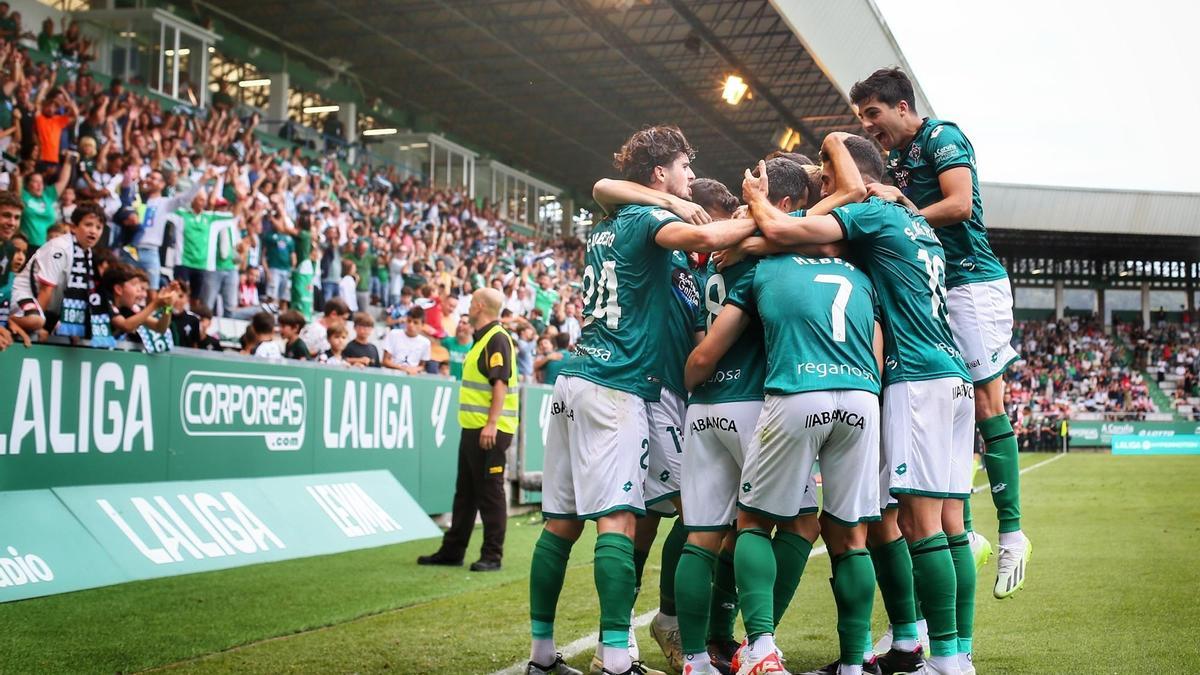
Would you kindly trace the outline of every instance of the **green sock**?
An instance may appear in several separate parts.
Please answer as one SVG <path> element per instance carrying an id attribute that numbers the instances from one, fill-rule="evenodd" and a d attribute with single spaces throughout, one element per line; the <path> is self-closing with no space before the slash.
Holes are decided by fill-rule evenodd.
<path id="1" fill-rule="evenodd" d="M 969 496 L 963 500 L 964 504 L 964 509 L 963 516 L 965 531 L 968 532 L 973 532 L 973 520 L 971 508 L 971 499 Z"/>
<path id="2" fill-rule="evenodd" d="M 675 587 L 681 643 L 684 654 L 695 654 L 705 651 L 708 633 L 710 603 L 713 593 L 712 586 L 717 558 L 715 554 L 701 547 L 689 543 L 684 545 L 679 561 L 677 575 L 679 582 Z"/>
<path id="3" fill-rule="evenodd" d="M 956 616 L 958 653 L 968 653 L 972 652 L 973 625 L 975 609 L 976 570 L 967 535 L 964 533 L 947 537 L 956 575 Z"/>
<path id="4" fill-rule="evenodd" d="M 957 586 L 954 563 L 945 534 L 940 532 L 932 536 L 913 542 L 910 546 L 914 575 L 914 585 L 928 623 L 932 657 L 950 656 L 958 653 L 955 607 Z"/>
<path id="5" fill-rule="evenodd" d="M 917 611 L 913 582 L 913 565 L 907 544 L 902 537 L 887 544 L 870 549 L 871 558 L 887 615 L 893 628 L 893 639 L 918 641 L 917 624 Z"/>
<path id="6" fill-rule="evenodd" d="M 832 559 L 832 577 L 831 582 L 837 610 L 837 626 L 840 650 L 839 662 L 849 666 L 862 665 L 864 639 L 869 641 L 871 616 L 874 596 L 875 579 L 869 554 L 866 549 L 852 549 Z"/>
<path id="7" fill-rule="evenodd" d="M 544 529 L 536 543 L 531 563 L 530 588 L 530 609 L 532 637 L 536 639 L 552 639 L 557 604 L 564 582 L 568 561 L 573 543 Z"/>
<path id="8" fill-rule="evenodd" d="M 773 606 L 773 592 L 776 574 L 776 562 L 769 533 L 759 527 L 739 531 L 734 556 L 735 560 L 734 569 L 746 635 L 751 640 L 761 635 L 774 633 Z"/>
<path id="9" fill-rule="evenodd" d="M 734 568 L 734 555 L 732 551 L 721 551 L 718 557 L 717 566 L 713 584 L 713 596 L 710 610 L 709 641 L 733 641 L 735 624 L 738 608 L 738 600 Z"/>
<path id="10" fill-rule="evenodd" d="M 643 575 L 645 566 L 650 554 L 650 550 L 641 550 L 635 549 L 634 554 L 635 578 L 635 594 L 640 593 Z"/>
<path id="11" fill-rule="evenodd" d="M 664 615 L 673 616 L 677 615 L 675 595 L 675 581 L 678 564 L 687 538 L 687 534 L 681 517 L 677 517 L 663 544 L 661 556 L 660 587 L 660 610 Z"/>
<path id="12" fill-rule="evenodd" d="M 979 422 L 977 427 L 984 440 L 985 448 L 984 460 L 999 521 L 999 532 L 1003 533 L 1020 531 L 1021 527 L 1018 445 L 1008 415 L 1002 413 Z"/>
<path id="13" fill-rule="evenodd" d="M 812 549 L 812 543 L 798 534 L 777 530 L 772 541 L 772 547 L 775 558 L 777 572 L 774 585 L 773 610 L 774 626 L 778 626 L 795 593 L 805 568 Z"/>
<path id="14" fill-rule="evenodd" d="M 628 647 L 628 634 L 634 596 L 635 574 L 633 559 L 634 550 L 632 540 L 623 534 L 614 532 L 608 532 L 597 535 L 595 547 L 594 577 L 599 597 L 601 625 L 601 643 L 611 647 Z"/>

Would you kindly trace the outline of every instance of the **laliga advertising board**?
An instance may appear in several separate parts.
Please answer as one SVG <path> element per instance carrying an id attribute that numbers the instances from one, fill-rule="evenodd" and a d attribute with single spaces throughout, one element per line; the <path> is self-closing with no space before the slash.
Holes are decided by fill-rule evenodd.
<path id="1" fill-rule="evenodd" d="M 435 536 L 440 533 L 425 514 L 450 510 L 459 433 L 456 412 L 457 382 L 314 366 L 273 364 L 178 353 L 159 355 L 42 346 L 0 352 L 0 420 L 0 508 L 22 517 L 0 520 L 0 602 L 128 581 L 327 553 Z"/>

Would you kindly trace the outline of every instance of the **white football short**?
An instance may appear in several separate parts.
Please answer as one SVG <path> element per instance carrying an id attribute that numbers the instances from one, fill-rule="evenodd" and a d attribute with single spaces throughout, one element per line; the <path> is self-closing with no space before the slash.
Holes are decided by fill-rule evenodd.
<path id="1" fill-rule="evenodd" d="M 883 428 L 882 441 L 888 472 L 888 489 L 893 497 L 900 494 L 946 498 L 969 498 L 972 480 L 974 427 L 974 387 L 956 376 L 932 380 L 897 382 L 884 387 L 882 420 Z"/>
<path id="2" fill-rule="evenodd" d="M 662 388 L 659 401 L 646 403 L 646 413 L 649 425 L 649 445 L 644 454 L 643 466 L 645 473 L 644 495 L 647 509 L 661 515 L 674 515 L 676 510 L 671 500 L 680 496 L 686 430 L 685 421 L 687 408 L 686 401 L 668 389 Z"/>
<path id="3" fill-rule="evenodd" d="M 763 401 L 739 401 L 710 404 L 692 404 L 687 408 L 686 434 L 681 491 L 685 527 L 690 530 L 703 531 L 731 529 L 736 521 L 736 504 L 745 453 L 753 437 L 759 415 L 763 405 Z"/>
<path id="4" fill-rule="evenodd" d="M 561 376 L 555 381 L 544 463 L 542 494 L 543 515 L 548 518 L 594 519 L 622 509 L 644 515 L 643 481 L 645 473 L 639 461 L 648 437 L 645 400 L 633 394 L 605 387 L 579 377 Z"/>
<path id="5" fill-rule="evenodd" d="M 880 515 L 876 467 L 879 443 L 879 398 L 871 392 L 853 390 L 803 392 L 784 396 L 767 396 L 751 443 L 746 454 L 739 497 L 739 508 L 783 521 L 815 510 L 815 486 L 812 481 L 813 464 L 819 459 L 823 483 L 822 496 L 824 514 L 843 524 L 850 525 L 879 519 Z"/>
<path id="6" fill-rule="evenodd" d="M 973 382 L 978 386 L 1000 376 L 1020 357 L 1011 345 L 1013 326 L 1013 300 L 1009 279 L 1002 279 L 959 286 L 946 290 L 946 300 L 949 323 L 954 340 L 963 357 Z"/>

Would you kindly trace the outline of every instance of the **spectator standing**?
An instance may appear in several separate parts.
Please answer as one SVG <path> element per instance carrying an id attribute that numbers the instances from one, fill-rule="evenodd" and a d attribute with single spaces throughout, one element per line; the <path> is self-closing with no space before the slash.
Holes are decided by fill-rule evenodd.
<path id="1" fill-rule="evenodd" d="M 343 355 L 343 359 L 347 364 L 362 367 L 373 367 L 378 368 L 381 364 L 377 347 L 370 340 L 374 326 L 374 321 L 368 313 L 359 311 L 353 314 L 355 334 L 355 339 L 346 345 Z"/>
<path id="2" fill-rule="evenodd" d="M 296 267 L 297 259 L 295 241 L 292 237 L 277 229 L 272 228 L 263 235 L 266 261 L 268 270 L 267 287 L 266 295 L 277 302 L 282 307 L 286 307 L 290 299 L 292 270 Z"/>
<path id="3" fill-rule="evenodd" d="M 360 307 L 356 290 L 358 285 L 358 278 L 357 265 L 352 259 L 343 259 L 341 265 L 343 272 L 343 276 L 339 283 L 339 293 L 338 295 L 352 312 L 358 312 Z"/>
<path id="4" fill-rule="evenodd" d="M 564 366 L 569 355 L 571 342 L 568 333 L 563 332 L 554 336 L 554 350 L 537 360 L 534 368 L 541 372 L 542 383 L 549 386 L 553 386 L 559 373 Z"/>
<path id="5" fill-rule="evenodd" d="M 41 173 L 33 173 L 22 181 L 21 198 L 23 205 L 20 230 L 27 238 L 31 246 L 35 249 L 45 244 L 48 230 L 57 220 L 56 204 L 59 196 L 66 187 L 70 176 L 68 171 L 61 171 L 55 185 L 46 187 L 45 178 Z"/>
<path id="6" fill-rule="evenodd" d="M 461 381 L 463 374 L 463 366 L 466 356 L 473 344 L 472 329 L 469 320 L 463 320 L 458 322 L 455 335 L 446 337 L 442 341 L 442 345 L 446 348 L 449 355 L 449 375 Z"/>
<path id="7" fill-rule="evenodd" d="M 166 229 L 170 215 L 189 204 L 201 190 L 204 183 L 217 175 L 211 166 L 199 180 L 194 181 L 189 190 L 181 195 L 170 197 L 163 196 L 167 185 L 162 170 L 151 170 L 141 182 L 141 187 L 145 189 L 140 196 L 144 209 L 134 209 L 140 211 L 139 224 L 133 233 L 131 247 L 122 248 L 125 260 L 146 272 L 150 289 L 155 292 L 160 286 L 161 250 L 166 242 Z M 125 190 L 130 190 L 132 179 L 127 176 Z"/>
<path id="8" fill-rule="evenodd" d="M 482 517 L 484 531 L 480 559 L 469 567 L 473 571 L 496 571 L 501 569 L 507 515 L 505 499 L 504 474 L 507 452 L 517 429 L 519 406 L 513 341 L 498 319 L 504 301 L 503 294 L 493 289 L 480 289 L 473 297 L 469 319 L 474 330 L 474 343 L 465 360 L 460 398 L 459 422 L 462 426 L 451 528 L 445 533 L 440 549 L 434 554 L 418 558 L 418 564 L 457 566 L 462 564 L 477 514 Z"/>
<path id="9" fill-rule="evenodd" d="M 431 360 L 431 343 L 424 333 L 424 311 L 419 307 L 414 307 L 409 313 L 403 328 L 393 328 L 388 334 L 384 344 L 384 353 L 382 364 L 384 368 L 398 370 L 413 375 L 426 372 L 426 364 Z"/>

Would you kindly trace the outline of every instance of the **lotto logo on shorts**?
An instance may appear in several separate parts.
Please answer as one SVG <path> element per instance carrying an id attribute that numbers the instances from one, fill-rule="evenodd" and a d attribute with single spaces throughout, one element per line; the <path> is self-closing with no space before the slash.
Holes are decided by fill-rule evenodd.
<path id="1" fill-rule="evenodd" d="M 751 491 L 752 487 L 751 483 L 747 482 L 746 482 L 742 484 L 741 488 L 743 492 L 743 493 L 747 493 Z"/>
<path id="2" fill-rule="evenodd" d="M 907 471 L 907 467 L 906 463 L 902 463 L 897 467 L 895 471 L 897 475 L 904 475 Z"/>
<path id="3" fill-rule="evenodd" d="M 622 487 L 623 491 L 627 492 L 631 491 L 631 490 L 633 486 L 632 482 L 627 481 Z"/>
<path id="4" fill-rule="evenodd" d="M 670 474 L 668 470 L 663 470 L 659 476 L 660 481 L 665 483 L 669 480 Z"/>

